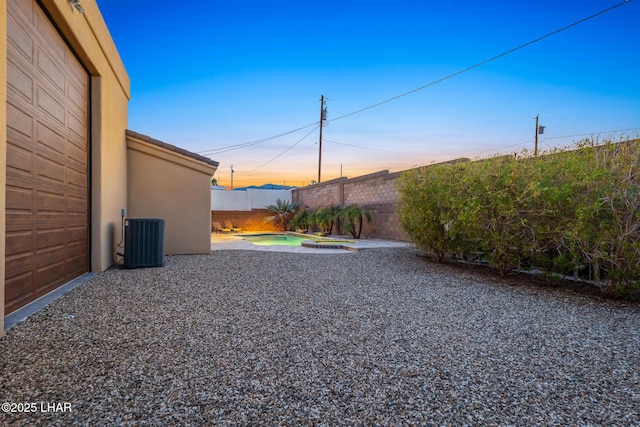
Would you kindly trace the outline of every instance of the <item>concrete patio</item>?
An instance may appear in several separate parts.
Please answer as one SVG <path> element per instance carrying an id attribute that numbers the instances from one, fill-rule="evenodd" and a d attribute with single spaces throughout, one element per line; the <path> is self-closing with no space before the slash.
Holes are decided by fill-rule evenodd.
<path id="1" fill-rule="evenodd" d="M 381 239 L 353 239 L 348 236 L 328 236 L 331 238 L 341 241 L 350 241 L 341 244 L 352 250 L 323 248 L 311 248 L 300 246 L 283 246 L 279 245 L 269 246 L 263 246 L 255 245 L 249 241 L 243 240 L 243 236 L 263 233 L 270 234 L 274 231 L 252 231 L 245 233 L 212 233 L 211 238 L 211 247 L 212 251 L 219 250 L 250 250 L 278 252 L 306 253 L 310 254 L 331 253 L 347 253 L 369 248 L 383 248 L 406 247 L 413 246 L 412 244 L 404 242 Z M 309 235 L 310 239 L 314 236 Z"/>

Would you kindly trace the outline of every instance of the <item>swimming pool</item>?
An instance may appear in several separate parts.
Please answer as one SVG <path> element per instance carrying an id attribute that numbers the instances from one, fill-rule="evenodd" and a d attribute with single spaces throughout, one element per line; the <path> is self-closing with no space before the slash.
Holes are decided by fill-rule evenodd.
<path id="1" fill-rule="evenodd" d="M 300 237 L 282 234 L 261 234 L 259 235 L 248 235 L 243 237 L 243 239 L 251 242 L 255 245 L 266 246 L 276 245 L 291 246 L 301 246 L 301 242 L 307 239 Z"/>

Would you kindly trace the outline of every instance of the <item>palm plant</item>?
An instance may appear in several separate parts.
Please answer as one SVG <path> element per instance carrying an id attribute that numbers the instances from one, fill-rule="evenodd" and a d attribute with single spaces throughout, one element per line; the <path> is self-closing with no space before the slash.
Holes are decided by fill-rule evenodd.
<path id="1" fill-rule="evenodd" d="M 291 220 L 293 216 L 299 207 L 298 203 L 277 199 L 275 205 L 269 205 L 265 208 L 274 214 L 265 218 L 266 221 L 270 221 L 274 222 L 279 229 L 283 231 L 287 231 Z"/>
<path id="2" fill-rule="evenodd" d="M 311 212 L 303 208 L 302 209 L 298 209 L 294 216 L 290 222 L 289 225 L 295 229 L 295 230 L 306 231 L 308 230 L 309 226 L 312 221 L 312 217 Z"/>
<path id="3" fill-rule="evenodd" d="M 364 219 L 366 219 L 369 224 L 372 219 L 372 212 L 363 208 L 359 205 L 350 205 L 352 206 L 347 206 L 342 209 L 342 216 L 346 219 L 344 229 L 350 233 L 355 239 L 359 239 L 361 235 Z"/>
<path id="4" fill-rule="evenodd" d="M 337 206 L 333 205 L 316 209 L 314 216 L 316 224 L 318 225 L 323 232 L 330 235 L 332 231 L 334 225 L 341 216 L 341 208 Z"/>

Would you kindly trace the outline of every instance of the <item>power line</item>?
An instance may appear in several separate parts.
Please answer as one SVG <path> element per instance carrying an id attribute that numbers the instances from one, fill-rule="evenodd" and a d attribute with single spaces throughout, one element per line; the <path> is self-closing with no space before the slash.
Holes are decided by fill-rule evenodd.
<path id="1" fill-rule="evenodd" d="M 568 138 L 572 137 L 589 136 L 596 134 L 601 134 L 605 133 L 607 134 L 619 132 L 633 131 L 637 131 L 640 130 L 640 128 L 630 128 L 628 129 L 613 130 L 607 131 L 601 131 L 581 134 L 569 135 L 564 136 L 548 137 L 544 138 L 545 140 L 558 139 Z"/>
<path id="2" fill-rule="evenodd" d="M 317 125 L 317 123 L 315 122 L 286 132 L 285 132 L 272 136 L 244 143 L 227 146 L 216 149 L 212 149 L 199 152 L 196 154 L 207 155 L 217 154 L 221 153 L 249 147 L 255 145 L 275 139 L 294 133 L 307 128 L 311 126 Z"/>
<path id="3" fill-rule="evenodd" d="M 293 148 L 301 142 L 319 128 L 319 126 L 317 126 L 304 136 L 279 154 L 268 161 L 257 167 L 248 172 L 252 172 L 265 166 L 280 157 L 287 152 Z"/>
<path id="4" fill-rule="evenodd" d="M 578 25 L 621 6 L 632 0 L 626 0 L 615 5 L 561 28 L 511 49 L 485 60 L 429 83 L 409 91 L 355 111 L 342 115 L 327 121 L 330 122 L 335 121 L 372 109 L 427 88 L 452 78 L 493 61 L 538 42 Z"/>
<path id="5" fill-rule="evenodd" d="M 548 140 L 558 139 L 562 139 L 574 137 L 587 136 L 591 136 L 597 134 L 607 134 L 619 132 L 632 131 L 636 131 L 640 130 L 640 128 L 629 128 L 627 129 L 614 130 L 606 131 L 601 131 L 570 135 L 561 136 L 549 137 L 544 138 L 541 142 L 551 148 L 555 148 L 551 145 L 544 142 Z M 470 154 L 470 156 L 478 156 L 476 155 L 502 150 L 508 148 L 520 146 L 527 144 L 531 144 L 533 140 L 528 140 L 523 142 L 499 147 L 483 151 Z"/>
<path id="6" fill-rule="evenodd" d="M 533 141 L 530 140 L 520 143 L 503 146 L 492 149 L 487 150 L 470 154 L 468 155 L 473 157 L 478 156 L 478 155 L 501 150 L 508 148 L 520 146 L 527 144 L 529 144 Z"/>
<path id="7" fill-rule="evenodd" d="M 606 13 L 630 2 L 632 0 L 625 0 L 625 1 L 604 9 L 596 13 L 572 23 L 559 29 L 555 30 L 544 35 L 475 64 L 436 80 L 411 90 L 363 108 L 351 112 L 326 121 L 331 122 L 355 115 L 388 103 L 417 92 L 467 72 L 512 53 L 576 26 Z M 317 121 L 298 128 L 272 136 L 244 143 L 198 152 L 198 154 L 205 155 L 212 155 L 245 148 L 262 143 L 291 134 L 306 128 L 317 125 Z"/>
<path id="8" fill-rule="evenodd" d="M 396 154 L 402 154 L 395 151 L 386 150 L 367 147 L 357 145 L 353 144 L 343 143 L 335 141 L 324 139 L 325 142 L 351 147 L 367 150 L 384 152 Z"/>

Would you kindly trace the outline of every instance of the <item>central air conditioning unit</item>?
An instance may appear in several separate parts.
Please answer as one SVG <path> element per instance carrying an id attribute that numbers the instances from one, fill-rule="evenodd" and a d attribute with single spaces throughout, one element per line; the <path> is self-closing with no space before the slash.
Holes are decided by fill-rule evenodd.
<path id="1" fill-rule="evenodd" d="M 160 267 L 164 266 L 164 231 L 165 225 L 163 219 L 127 219 L 125 223 L 124 238 L 125 242 L 124 267 L 131 269 L 135 268 Z"/>

